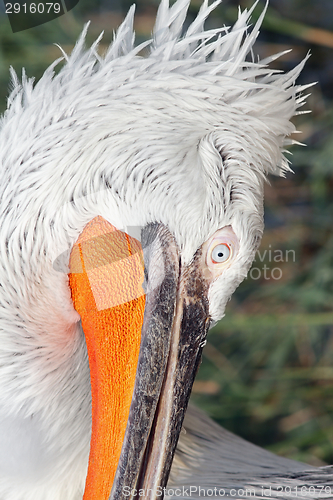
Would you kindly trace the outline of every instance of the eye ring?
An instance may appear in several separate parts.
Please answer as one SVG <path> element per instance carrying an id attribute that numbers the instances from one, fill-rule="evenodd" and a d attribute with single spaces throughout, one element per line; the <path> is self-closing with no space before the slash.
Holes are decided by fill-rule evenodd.
<path id="1" fill-rule="evenodd" d="M 224 243 L 219 243 L 213 247 L 210 253 L 210 258 L 212 263 L 215 264 L 225 264 L 232 256 L 232 249 L 230 244 Z"/>
<path id="2" fill-rule="evenodd" d="M 205 243 L 203 247 L 203 252 L 206 268 L 209 272 L 208 275 L 216 278 L 228 268 L 233 265 L 233 262 L 239 251 L 239 242 L 238 238 L 234 232 L 232 226 L 224 226 L 224 227 L 216 231 Z"/>

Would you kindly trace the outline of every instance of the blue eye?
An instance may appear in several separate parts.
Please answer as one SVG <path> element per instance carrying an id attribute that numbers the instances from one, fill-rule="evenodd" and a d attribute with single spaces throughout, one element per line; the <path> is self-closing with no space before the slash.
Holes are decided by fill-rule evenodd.
<path id="1" fill-rule="evenodd" d="M 215 264 L 223 263 L 227 261 L 231 255 L 231 251 L 230 247 L 226 244 L 217 244 L 213 249 L 211 255 L 212 262 Z"/>

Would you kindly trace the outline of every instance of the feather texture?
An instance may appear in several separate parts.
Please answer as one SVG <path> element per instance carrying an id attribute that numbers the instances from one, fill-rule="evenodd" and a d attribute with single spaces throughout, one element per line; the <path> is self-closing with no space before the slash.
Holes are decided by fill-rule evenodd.
<path id="1" fill-rule="evenodd" d="M 301 88 L 295 82 L 306 60 L 288 73 L 277 72 L 267 65 L 274 59 L 255 62 L 251 56 L 264 11 L 251 31 L 248 26 L 252 10 L 240 12 L 234 27 L 204 31 L 204 22 L 219 2 L 204 2 L 196 18 L 183 34 L 189 0 L 178 0 L 171 8 L 166 0 L 161 1 L 152 40 L 135 47 L 133 27 L 134 6 L 129 11 L 104 58 L 97 53 L 100 36 L 90 48 L 85 49 L 86 25 L 71 55 L 63 53 L 61 70 L 55 73 L 60 58 L 52 64 L 37 83 L 23 73 L 21 83 L 13 71 L 8 107 L 0 123 L 0 231 L 0 500 L 76 500 L 82 497 L 88 459 L 90 431 L 90 398 L 88 362 L 79 317 L 72 305 L 65 266 L 61 273 L 54 265 L 60 254 L 66 256 L 86 224 L 99 214 L 120 230 L 160 220 L 170 228 L 181 250 L 181 261 L 188 263 L 198 248 L 219 228 L 231 225 L 239 240 L 240 250 L 232 267 L 212 284 L 209 294 L 211 318 L 216 321 L 223 316 L 226 302 L 247 273 L 263 232 L 263 185 L 266 172 L 283 174 L 290 168 L 283 152 L 294 127 L 290 120 L 304 102 Z M 145 59 L 138 54 L 147 46 L 151 50 Z"/>

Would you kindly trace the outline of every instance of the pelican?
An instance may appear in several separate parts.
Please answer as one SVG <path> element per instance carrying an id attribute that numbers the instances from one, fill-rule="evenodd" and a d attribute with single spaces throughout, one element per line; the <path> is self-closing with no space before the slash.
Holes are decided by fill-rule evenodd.
<path id="1" fill-rule="evenodd" d="M 92 500 L 179 497 L 178 490 L 170 491 L 164 488 L 195 484 L 204 487 L 224 486 L 231 496 L 234 485 L 254 485 L 260 497 L 262 485 L 301 483 L 307 466 L 276 457 L 227 433 L 192 408 L 181 431 L 190 393 L 209 327 L 223 317 L 226 303 L 250 267 L 263 232 L 263 187 L 267 173 L 284 174 L 289 168 L 283 153 L 294 127 L 290 120 L 304 102 L 303 87 L 294 84 L 305 61 L 286 74 L 269 68 L 275 56 L 258 62 L 250 56 L 266 9 L 249 31 L 249 20 L 253 10 L 240 12 L 234 27 L 204 31 L 204 22 L 219 2 L 204 2 L 195 20 L 183 34 L 189 0 L 179 0 L 171 7 L 161 0 L 152 39 L 135 48 L 132 6 L 104 57 L 97 52 L 99 40 L 85 50 L 86 26 L 71 55 L 63 54 L 64 62 L 58 74 L 54 71 L 60 60 L 51 65 L 36 84 L 23 73 L 22 82 L 12 71 L 12 88 L 1 124 L 0 269 L 0 500 Z M 168 479 L 179 435 L 180 439 L 169 483 Z M 203 496 L 191 490 L 192 498 Z"/>

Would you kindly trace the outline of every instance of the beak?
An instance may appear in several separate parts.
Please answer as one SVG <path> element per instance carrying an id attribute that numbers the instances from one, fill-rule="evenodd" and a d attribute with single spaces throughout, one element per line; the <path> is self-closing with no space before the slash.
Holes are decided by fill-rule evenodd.
<path id="1" fill-rule="evenodd" d="M 163 489 L 167 483 L 175 451 L 195 376 L 201 360 L 201 354 L 210 323 L 208 308 L 207 291 L 208 287 L 201 271 L 201 251 L 199 250 L 191 264 L 182 270 L 179 266 L 179 256 L 176 242 L 167 228 L 161 224 L 152 224 L 143 229 L 141 241 L 144 253 L 146 280 L 146 304 L 141 335 L 141 344 L 133 396 L 123 445 L 110 499 L 137 498 L 141 489 L 145 498 L 150 500 L 163 497 Z"/>
<path id="2" fill-rule="evenodd" d="M 151 224 L 144 228 L 141 235 L 141 243 L 115 228 L 101 217 L 96 217 L 84 229 L 71 252 L 69 282 L 75 309 L 79 312 L 86 341 L 90 368 L 92 404 L 92 429 L 88 470 L 83 500 L 108 500 L 135 499 L 138 495 L 150 500 L 163 497 L 163 489 L 166 485 L 193 382 L 201 357 L 201 353 L 210 323 L 207 297 L 209 277 L 205 276 L 205 264 L 200 248 L 189 266 L 181 268 L 177 245 L 170 231 L 163 224 Z"/>

